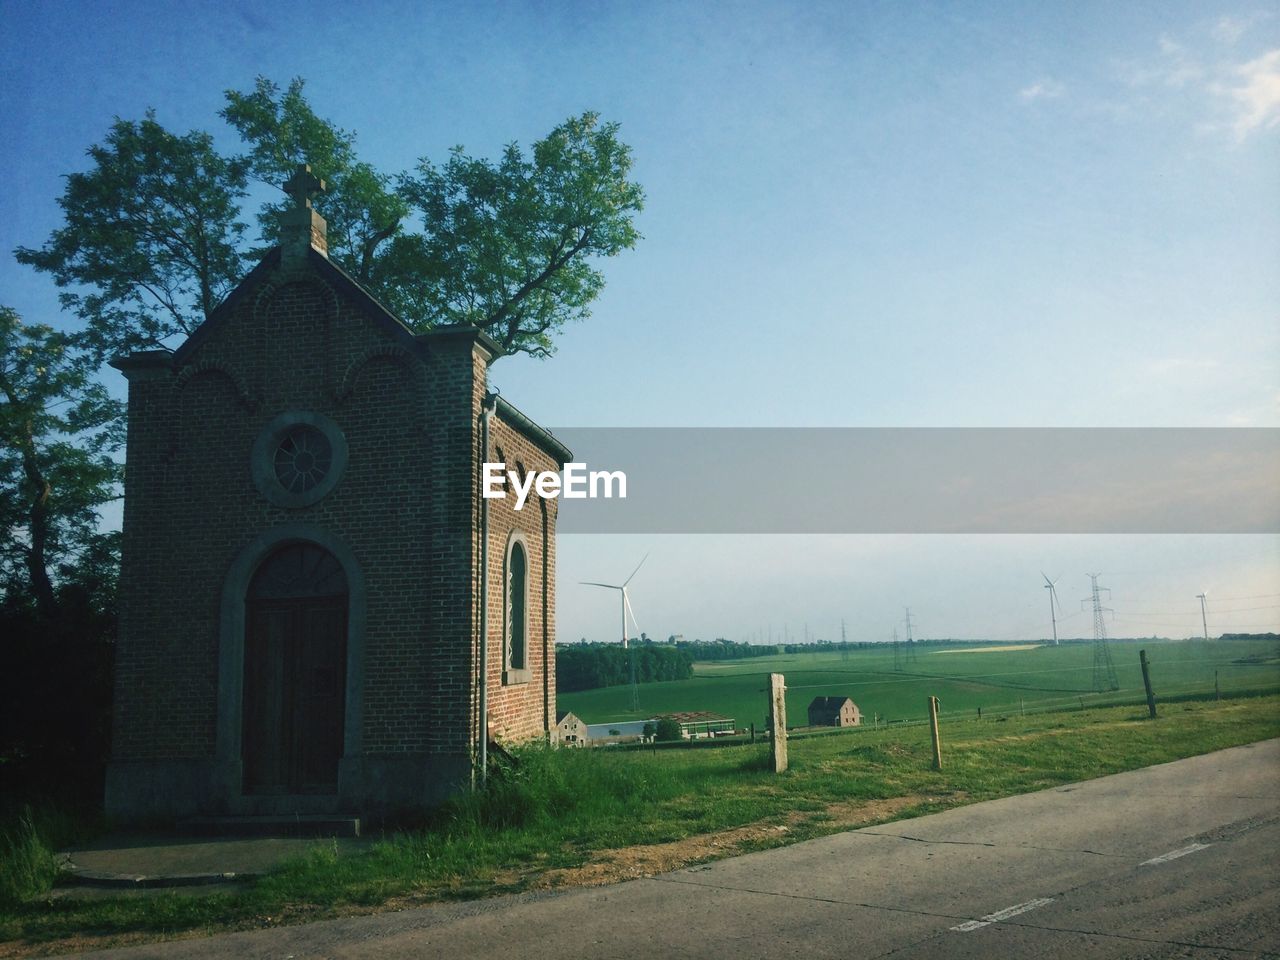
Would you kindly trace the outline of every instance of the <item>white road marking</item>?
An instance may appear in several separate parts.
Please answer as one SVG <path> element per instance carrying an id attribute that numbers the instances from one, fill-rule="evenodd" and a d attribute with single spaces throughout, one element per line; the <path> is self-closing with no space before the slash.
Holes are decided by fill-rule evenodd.
<path id="1" fill-rule="evenodd" d="M 987 915 L 979 920 L 973 920 L 951 927 L 951 931 L 964 932 L 970 932 L 994 923 L 1002 921 L 1053 902 L 1053 898 L 1040 898 L 1009 907 L 995 913 Z"/>
<path id="2" fill-rule="evenodd" d="M 1181 857 L 1207 848 L 1209 844 L 1193 843 L 1185 847 L 1180 848 L 1148 860 L 1141 863 L 1140 866 L 1154 865 L 1174 860 Z"/>

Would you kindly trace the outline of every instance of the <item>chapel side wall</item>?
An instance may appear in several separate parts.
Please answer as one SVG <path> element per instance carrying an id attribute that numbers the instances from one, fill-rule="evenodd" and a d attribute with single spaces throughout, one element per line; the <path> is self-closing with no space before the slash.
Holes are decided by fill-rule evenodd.
<path id="1" fill-rule="evenodd" d="M 490 725 L 494 736 L 502 742 L 517 743 L 549 738 L 556 716 L 555 679 L 555 526 L 559 501 L 531 495 L 521 511 L 515 509 L 516 498 L 508 490 L 508 497 L 489 500 L 490 551 L 489 555 L 488 700 Z M 524 682 L 504 682 L 506 649 L 505 588 L 507 547 L 513 532 L 519 530 L 528 548 L 529 601 L 527 647 L 528 680 Z M 491 430 L 491 459 L 505 462 L 510 471 L 559 471 L 561 464 L 532 441 L 495 414 Z"/>
<path id="2" fill-rule="evenodd" d="M 486 385 L 487 354 L 467 335 L 448 336 L 424 335 L 430 358 L 432 435 L 429 491 L 423 504 L 433 536 L 428 568 L 430 606 L 428 628 L 436 639 L 428 648 L 431 697 L 426 713 L 429 749 L 433 756 L 465 757 L 467 778 L 471 776 L 479 730 L 476 660 L 478 628 L 478 520 L 476 472 L 479 458 L 479 416 Z"/>

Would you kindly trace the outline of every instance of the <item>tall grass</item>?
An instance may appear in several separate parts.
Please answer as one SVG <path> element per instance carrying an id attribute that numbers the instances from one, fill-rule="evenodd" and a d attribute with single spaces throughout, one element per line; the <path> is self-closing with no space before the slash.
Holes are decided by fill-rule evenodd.
<path id="1" fill-rule="evenodd" d="M 58 874 L 54 852 L 37 831 L 31 809 L 26 806 L 14 821 L 0 829 L 0 904 L 13 904 L 42 895 L 50 890 Z"/>
<path id="2" fill-rule="evenodd" d="M 458 798 L 446 810 L 446 817 L 455 824 L 490 830 L 560 828 L 567 822 L 639 815 L 650 805 L 688 791 L 687 770 L 678 775 L 670 764 L 640 762 L 601 751 L 531 748 L 516 752 L 513 763 L 496 766 L 484 789 Z"/>
<path id="3" fill-rule="evenodd" d="M 582 864 L 594 850 L 637 843 L 660 842 L 752 820 L 772 812 L 780 799 L 760 797 L 760 787 L 766 779 L 763 748 L 742 747 L 707 758 L 663 751 L 656 754 L 591 750 L 560 750 L 532 747 L 512 751 L 515 762 L 494 767 L 484 788 L 452 799 L 419 828 L 389 833 L 360 856 L 341 855 L 329 845 L 321 845 L 257 882 L 253 895 L 275 903 L 300 900 L 327 905 L 343 903 L 373 904 L 391 897 L 429 892 L 432 897 L 470 897 L 503 889 L 518 889 L 532 871 Z"/>

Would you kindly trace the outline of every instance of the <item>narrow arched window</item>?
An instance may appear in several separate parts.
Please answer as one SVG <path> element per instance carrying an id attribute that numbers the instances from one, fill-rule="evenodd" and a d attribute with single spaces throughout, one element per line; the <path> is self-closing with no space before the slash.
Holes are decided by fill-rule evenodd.
<path id="1" fill-rule="evenodd" d="M 506 579 L 506 658 L 510 681 L 528 679 L 517 674 L 527 669 L 528 605 L 528 565 L 527 552 L 521 539 L 513 538 L 508 549 Z"/>

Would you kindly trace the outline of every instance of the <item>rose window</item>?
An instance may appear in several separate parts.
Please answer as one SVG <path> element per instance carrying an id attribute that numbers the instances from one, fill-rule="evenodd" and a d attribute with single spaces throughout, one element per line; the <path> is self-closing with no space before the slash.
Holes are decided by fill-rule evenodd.
<path id="1" fill-rule="evenodd" d="M 324 433 L 314 427 L 300 424 L 291 428 L 280 441 L 275 451 L 273 463 L 276 478 L 285 491 L 296 494 L 310 491 L 323 481 L 330 471 L 333 461 L 332 445 Z"/>

